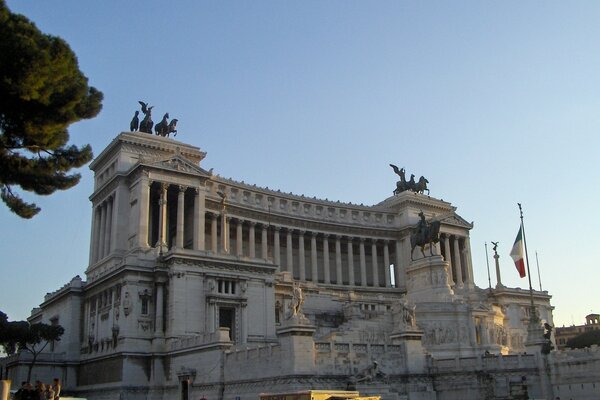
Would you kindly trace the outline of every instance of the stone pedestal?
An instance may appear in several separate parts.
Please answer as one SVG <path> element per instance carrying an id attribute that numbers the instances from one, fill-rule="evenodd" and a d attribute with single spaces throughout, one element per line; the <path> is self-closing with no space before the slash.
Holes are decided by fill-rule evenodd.
<path id="1" fill-rule="evenodd" d="M 413 261 L 406 269 L 407 281 L 406 280 L 407 296 L 408 300 L 412 303 L 429 302 L 444 302 L 451 301 L 454 295 L 449 283 L 449 265 L 440 255 L 434 255 Z"/>
<path id="2" fill-rule="evenodd" d="M 282 350 L 281 365 L 282 369 L 281 374 L 300 374 L 304 373 L 309 374 L 314 373 L 315 363 L 315 353 L 313 335 L 316 329 L 304 315 L 299 314 L 286 320 L 277 331 Z"/>
<path id="3" fill-rule="evenodd" d="M 401 345 L 403 358 L 405 360 L 405 374 L 421 374 L 426 372 L 426 353 L 422 346 L 422 338 L 425 333 L 417 328 L 409 328 L 405 330 L 393 332 L 390 336 L 391 343 Z"/>

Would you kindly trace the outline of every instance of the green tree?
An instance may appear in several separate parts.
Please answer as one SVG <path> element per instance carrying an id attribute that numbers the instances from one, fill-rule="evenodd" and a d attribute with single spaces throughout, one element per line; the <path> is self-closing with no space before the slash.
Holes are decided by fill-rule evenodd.
<path id="1" fill-rule="evenodd" d="M 41 210 L 35 204 L 25 202 L 14 190 L 15 186 L 39 195 L 49 195 L 56 191 L 71 188 L 79 182 L 80 174 L 67 174 L 73 168 L 78 168 L 90 161 L 93 156 L 91 147 L 87 145 L 82 146 L 68 145 L 69 136 L 67 128 L 71 123 L 95 117 L 101 109 L 102 93 L 88 84 L 88 80 L 79 69 L 77 58 L 66 42 L 60 38 L 42 33 L 35 25 L 24 16 L 12 13 L 7 7 L 4 0 L 0 1 L 0 196 L 9 209 L 23 218 L 31 218 Z"/>
<path id="2" fill-rule="evenodd" d="M 568 340 L 565 347 L 574 348 L 582 348 L 589 347 L 594 344 L 599 345 L 600 347 L 600 330 L 591 330 L 582 333 Z"/>
<path id="3" fill-rule="evenodd" d="M 8 355 L 11 355 L 18 351 L 27 352 L 33 356 L 28 368 L 27 382 L 31 380 L 31 374 L 40 353 L 46 348 L 48 344 L 54 341 L 60 341 L 60 337 L 64 334 L 64 328 L 59 325 L 52 325 L 41 323 L 30 324 L 28 321 L 15 321 L 9 322 L 5 313 L 0 310 L 0 343 Z"/>

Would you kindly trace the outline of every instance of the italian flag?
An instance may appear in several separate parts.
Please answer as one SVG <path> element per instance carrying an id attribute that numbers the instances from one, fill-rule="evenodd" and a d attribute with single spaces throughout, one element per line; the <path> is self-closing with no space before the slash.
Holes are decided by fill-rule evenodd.
<path id="1" fill-rule="evenodd" d="M 513 258 L 516 267 L 518 271 L 521 278 L 526 276 L 524 259 L 523 248 L 523 243 L 522 226 L 521 226 L 510 253 L 511 258 Z"/>

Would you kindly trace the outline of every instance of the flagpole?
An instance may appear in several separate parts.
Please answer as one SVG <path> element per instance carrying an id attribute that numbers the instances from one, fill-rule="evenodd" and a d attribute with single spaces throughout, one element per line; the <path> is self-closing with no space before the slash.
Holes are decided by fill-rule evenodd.
<path id="1" fill-rule="evenodd" d="M 540 288 L 540 292 L 543 291 L 542 287 L 540 271 L 539 265 L 538 254 L 536 250 L 536 260 L 538 276 L 539 284 Z"/>
<path id="2" fill-rule="evenodd" d="M 489 263 L 488 250 L 487 246 L 487 242 L 485 242 L 486 261 L 487 265 L 487 271 L 488 275 L 489 287 L 490 293 L 492 289 L 491 284 L 490 270 Z"/>
<path id="3" fill-rule="evenodd" d="M 533 321 L 538 322 L 537 312 L 535 308 L 533 296 L 533 292 L 531 280 L 531 275 L 529 266 L 527 246 L 523 218 L 523 214 L 522 210 L 521 203 L 517 203 L 519 208 L 520 213 L 521 227 L 522 232 L 525 251 L 527 268 L 527 272 L 529 284 L 530 299 L 531 305 L 530 320 L 533 324 Z"/>

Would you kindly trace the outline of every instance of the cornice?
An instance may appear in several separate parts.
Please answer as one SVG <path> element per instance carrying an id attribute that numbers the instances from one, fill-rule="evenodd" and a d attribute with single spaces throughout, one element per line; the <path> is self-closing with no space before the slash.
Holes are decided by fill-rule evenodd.
<path id="1" fill-rule="evenodd" d="M 136 147 L 162 151 L 161 152 L 174 154 L 178 152 L 184 157 L 193 162 L 198 163 L 205 158 L 206 154 L 197 147 L 169 138 L 164 138 L 159 136 L 138 132 L 122 132 L 114 139 L 111 142 L 90 164 L 89 169 L 94 170 L 120 145 L 129 144 Z"/>

